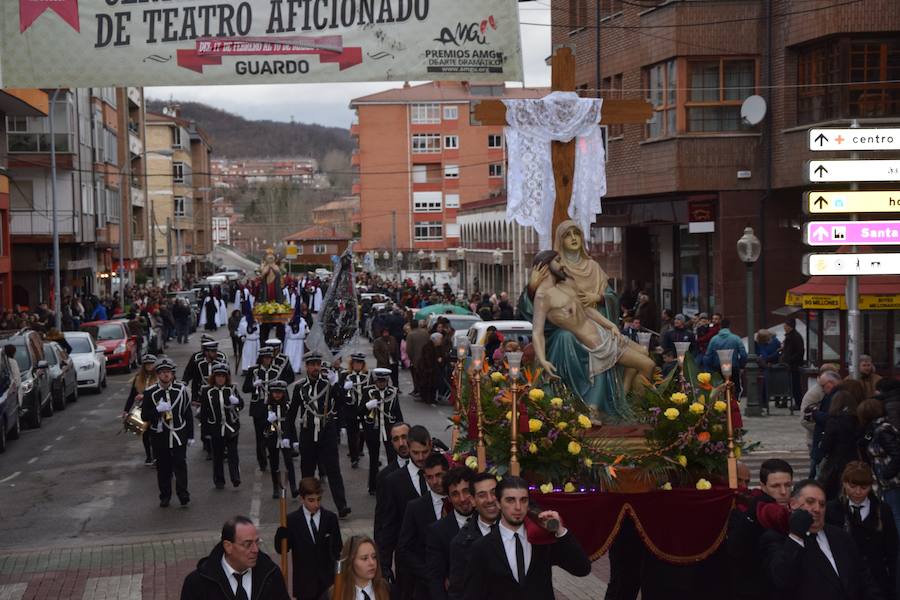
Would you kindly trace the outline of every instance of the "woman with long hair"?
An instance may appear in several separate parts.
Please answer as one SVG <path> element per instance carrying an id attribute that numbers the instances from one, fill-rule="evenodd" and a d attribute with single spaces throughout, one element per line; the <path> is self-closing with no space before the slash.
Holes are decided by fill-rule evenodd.
<path id="1" fill-rule="evenodd" d="M 323 600 L 390 600 L 391 591 L 388 582 L 382 577 L 376 546 L 370 537 L 363 535 L 354 535 L 344 544 L 340 559 L 342 568 L 340 573 L 336 576 L 335 585 L 324 595 Z"/>
<path id="2" fill-rule="evenodd" d="M 121 418 L 124 420 L 137 402 L 138 406 L 142 402 L 144 390 L 153 385 L 157 382 L 155 366 L 157 357 L 151 354 L 145 354 L 142 360 L 142 365 L 140 369 L 133 378 L 131 388 Z M 145 465 L 150 466 L 154 464 L 152 453 L 150 434 L 148 429 L 142 435 L 142 441 L 145 451 Z"/>

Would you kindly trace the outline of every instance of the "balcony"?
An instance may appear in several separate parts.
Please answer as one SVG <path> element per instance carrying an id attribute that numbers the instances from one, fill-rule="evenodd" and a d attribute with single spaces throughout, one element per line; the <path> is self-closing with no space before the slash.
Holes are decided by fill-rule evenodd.
<path id="1" fill-rule="evenodd" d="M 127 93 L 128 99 L 137 106 L 141 106 L 142 102 L 142 95 L 139 87 L 127 87 Z"/>
<path id="2" fill-rule="evenodd" d="M 147 244 L 146 240 L 132 240 L 132 248 L 133 258 L 138 258 L 138 259 L 147 257 Z"/>
<path id="3" fill-rule="evenodd" d="M 133 133 L 134 132 L 129 131 L 128 139 L 129 141 L 129 151 L 133 157 L 140 157 L 143 153 L 143 144 L 142 140 Z"/>
<path id="4" fill-rule="evenodd" d="M 358 122 L 353 122 L 355 123 L 351 124 L 350 131 L 350 135 L 353 137 L 358 137 L 359 135 L 360 130 L 360 126 Z"/>
<path id="5" fill-rule="evenodd" d="M 52 235 L 52 219 L 49 210 L 46 214 L 32 210 L 24 211 L 15 211 L 10 211 L 10 230 L 13 235 Z M 74 235 L 76 232 L 74 212 L 70 211 L 57 211 L 57 228 L 60 235 Z"/>
<path id="6" fill-rule="evenodd" d="M 146 199 L 144 191 L 142 189 L 132 186 L 130 190 L 131 205 L 136 206 L 144 207 L 146 204 Z"/>

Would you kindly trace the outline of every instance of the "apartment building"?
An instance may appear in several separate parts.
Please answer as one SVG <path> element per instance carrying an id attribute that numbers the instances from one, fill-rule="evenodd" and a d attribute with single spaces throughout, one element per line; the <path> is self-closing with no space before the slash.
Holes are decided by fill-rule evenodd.
<path id="1" fill-rule="evenodd" d="M 35 118 L 48 116 L 50 107 L 48 95 L 43 91 L 35 89 L 18 89 L 14 90 L 0 90 L 0 308 L 6 310 L 13 307 L 13 277 L 10 226 L 10 189 L 11 185 L 7 160 L 6 139 L 7 118 Z"/>
<path id="2" fill-rule="evenodd" d="M 542 97 L 548 90 L 525 88 L 506 88 L 501 85 L 481 85 L 465 82 L 433 82 L 413 86 L 409 85 L 352 100 L 350 107 L 356 111 L 356 120 L 351 127 L 351 134 L 358 142 L 350 162 L 358 172 L 352 191 L 360 197 L 360 242 L 354 249 L 361 252 L 388 253 L 399 258 L 400 267 L 419 268 L 420 256 L 428 256 L 430 269 L 448 270 L 460 244 L 460 225 L 457 212 L 468 203 L 499 195 L 505 187 L 505 148 L 501 126 L 471 126 L 469 116 L 470 101 L 483 99 Z M 492 256 L 473 253 L 470 260 L 493 261 Z"/>
<path id="3" fill-rule="evenodd" d="M 608 191 L 597 224 L 615 251 L 608 255 L 595 244 L 595 255 L 617 279 L 620 291 L 635 286 L 648 289 L 659 307 L 681 312 L 721 311 L 731 318 L 735 330 L 745 334 L 745 268 L 734 249 L 746 226 L 754 227 L 764 250 L 756 269 L 758 326 L 775 324 L 787 290 L 804 281 L 800 261 L 805 251 L 801 231 L 805 162 L 815 157 L 807 148 L 807 132 L 810 127 L 849 126 L 854 118 L 863 127 L 898 125 L 900 115 L 900 4 L 893 0 L 863 0 L 851 3 L 799 3 L 787 0 L 736 2 L 649 2 L 552 0 L 553 43 L 573 46 L 577 63 L 577 84 L 582 95 L 610 98 L 646 98 L 654 106 L 654 118 L 647 123 L 608 128 Z M 883 332 L 867 349 L 883 367 L 900 324 L 896 311 L 870 311 L 864 318 L 865 335 Z M 741 104 L 751 95 L 762 95 L 769 109 L 756 126 L 741 119 Z M 817 315 L 806 315 L 820 359 L 834 359 L 844 339 L 834 330 L 825 355 L 813 322 Z M 846 153 L 826 156 L 819 152 L 815 158 L 848 157 Z M 897 158 L 896 154 L 880 153 L 879 158 Z"/>
<path id="4" fill-rule="evenodd" d="M 176 109 L 166 109 L 166 114 L 146 113 L 148 201 L 150 207 L 151 249 L 149 264 L 157 276 L 164 275 L 166 281 L 174 279 L 181 281 L 187 273 L 197 274 L 212 248 L 212 199 L 210 156 L 212 149 L 205 133 L 193 122 L 179 118 Z"/>

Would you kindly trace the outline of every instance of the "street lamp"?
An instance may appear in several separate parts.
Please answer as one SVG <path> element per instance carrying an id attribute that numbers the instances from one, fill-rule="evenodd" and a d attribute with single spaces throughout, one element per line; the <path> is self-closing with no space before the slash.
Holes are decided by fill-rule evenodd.
<path id="1" fill-rule="evenodd" d="M 736 248 L 739 258 L 746 266 L 747 335 L 748 345 L 748 352 L 746 370 L 746 391 L 747 397 L 746 416 L 762 416 L 762 409 L 758 393 L 757 380 L 757 373 L 758 367 L 754 339 L 755 328 L 754 319 L 754 285 L 753 268 L 761 254 L 761 244 L 750 226 L 744 229 L 744 235 L 738 240 Z"/>

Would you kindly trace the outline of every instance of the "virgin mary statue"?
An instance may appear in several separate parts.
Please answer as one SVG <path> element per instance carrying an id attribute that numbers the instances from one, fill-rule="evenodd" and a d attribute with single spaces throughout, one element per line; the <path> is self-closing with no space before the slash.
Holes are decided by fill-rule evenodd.
<path id="1" fill-rule="evenodd" d="M 598 416 L 618 421 L 628 421 L 633 419 L 633 414 L 627 402 L 622 367 L 617 365 L 592 377 L 589 352 L 570 331 L 555 326 L 547 320 L 544 329 L 547 359 L 556 367 L 557 373 L 571 390 Z M 585 246 L 582 231 L 574 221 L 566 220 L 557 226 L 553 249 L 559 253 L 563 268 L 577 291 L 578 297 L 583 306 L 597 309 L 601 315 L 612 322 L 616 322 L 619 312 L 618 299 L 613 289 L 609 286 L 608 277 L 599 264 L 590 257 Z M 519 299 L 519 310 L 524 319 L 533 320 L 534 310 L 533 301 L 538 282 L 533 272 L 532 280 Z"/>

